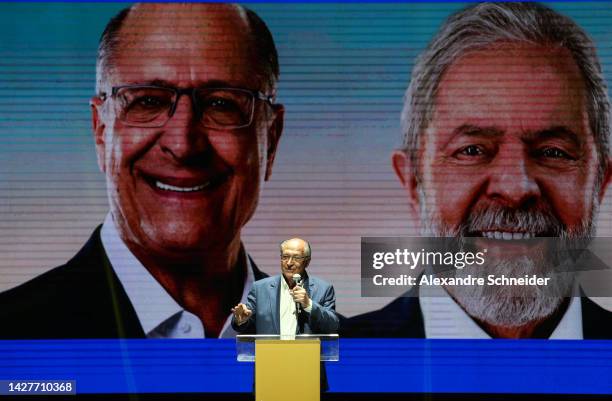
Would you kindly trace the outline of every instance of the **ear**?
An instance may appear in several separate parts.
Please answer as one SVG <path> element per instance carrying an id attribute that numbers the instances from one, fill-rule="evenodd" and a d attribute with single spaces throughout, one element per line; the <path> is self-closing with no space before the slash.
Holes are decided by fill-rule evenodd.
<path id="1" fill-rule="evenodd" d="M 105 146 L 106 148 L 104 132 L 105 134 L 105 126 L 102 120 L 104 100 L 98 96 L 94 96 L 90 101 L 91 114 L 92 120 L 92 127 L 96 151 L 98 165 L 100 170 L 104 173 L 106 172 L 105 159 Z"/>
<path id="2" fill-rule="evenodd" d="M 274 104 L 273 107 L 274 111 L 273 120 L 268 128 L 268 138 L 267 156 L 265 177 L 265 181 L 268 181 L 271 176 L 273 163 L 280 138 L 281 137 L 284 125 L 284 106 L 279 104 Z"/>
<path id="3" fill-rule="evenodd" d="M 599 190 L 598 199 L 598 200 L 600 204 L 603 200 L 605 196 L 607 189 L 607 188 L 610 183 L 611 178 L 612 180 L 612 172 L 610 167 L 612 166 L 612 159 L 608 157 L 606 168 L 603 177 L 601 185 Z"/>
<path id="4" fill-rule="evenodd" d="M 392 154 L 392 165 L 395 172 L 400 181 L 401 184 L 407 192 L 412 210 L 418 213 L 420 206 L 420 201 L 418 193 L 418 182 L 416 174 L 416 170 L 409 155 L 404 150 L 395 150 Z"/>

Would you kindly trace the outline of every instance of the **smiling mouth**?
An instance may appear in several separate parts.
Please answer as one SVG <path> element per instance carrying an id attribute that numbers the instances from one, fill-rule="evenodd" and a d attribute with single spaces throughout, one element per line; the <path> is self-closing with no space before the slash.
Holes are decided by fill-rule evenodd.
<path id="1" fill-rule="evenodd" d="M 530 239 L 538 236 L 536 233 L 524 232 L 495 231 L 485 231 L 480 233 L 480 236 L 491 239 L 506 240 L 521 240 Z"/>
<path id="2" fill-rule="evenodd" d="M 550 232 L 533 232 L 523 231 L 497 230 L 491 230 L 470 232 L 466 237 L 478 238 L 478 237 L 490 239 L 511 241 L 512 240 L 527 240 L 536 238 L 547 237 L 554 237 L 555 235 Z"/>
<path id="3" fill-rule="evenodd" d="M 181 194 L 191 194 L 201 192 L 215 188 L 225 182 L 229 175 L 229 173 L 222 173 L 206 180 L 190 178 L 188 179 L 167 177 L 169 178 L 154 177 L 152 176 L 145 176 L 145 180 L 155 189 L 163 192 Z"/>
<path id="4" fill-rule="evenodd" d="M 200 185 L 189 187 L 173 186 L 175 185 L 166 184 L 160 181 L 155 180 L 154 184 L 157 188 L 165 191 L 180 192 L 194 192 L 201 191 L 207 188 L 211 185 L 211 180 L 205 183 Z"/>

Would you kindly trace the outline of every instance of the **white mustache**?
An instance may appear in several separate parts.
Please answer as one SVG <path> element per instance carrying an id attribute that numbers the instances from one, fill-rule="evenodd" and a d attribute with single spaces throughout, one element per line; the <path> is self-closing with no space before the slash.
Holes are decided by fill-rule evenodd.
<path id="1" fill-rule="evenodd" d="M 502 232 L 506 231 L 530 233 L 534 235 L 560 237 L 566 237 L 567 233 L 564 226 L 558 218 L 548 211 L 539 209 L 513 209 L 494 205 L 490 205 L 485 208 L 472 212 L 460 228 L 459 233 L 461 235 L 477 232 Z"/>

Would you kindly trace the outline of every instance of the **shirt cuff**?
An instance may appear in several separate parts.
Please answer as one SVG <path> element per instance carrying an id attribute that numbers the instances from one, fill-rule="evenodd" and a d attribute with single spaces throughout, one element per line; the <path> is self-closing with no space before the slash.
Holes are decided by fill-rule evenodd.
<path id="1" fill-rule="evenodd" d="M 304 309 L 305 312 L 310 313 L 312 309 L 312 300 L 309 300 L 309 305 L 305 308 Z"/>

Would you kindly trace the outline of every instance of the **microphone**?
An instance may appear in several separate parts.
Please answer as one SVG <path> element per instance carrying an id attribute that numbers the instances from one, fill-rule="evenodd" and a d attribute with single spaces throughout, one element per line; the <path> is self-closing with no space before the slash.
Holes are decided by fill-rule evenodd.
<path id="1" fill-rule="evenodd" d="M 301 275 L 296 273 L 292 276 L 294 283 L 298 286 L 302 286 L 302 279 Z M 298 313 L 300 313 L 302 310 L 302 306 L 299 302 L 295 302 Z"/>

